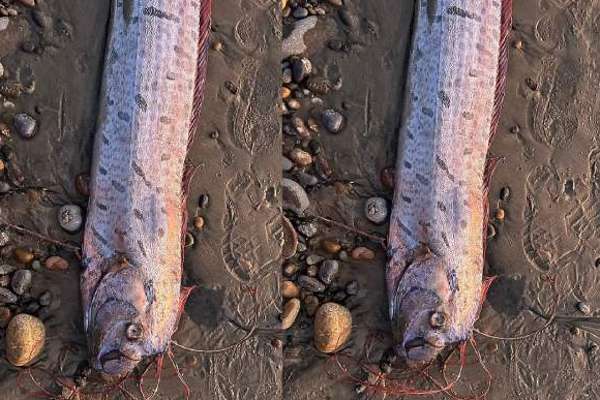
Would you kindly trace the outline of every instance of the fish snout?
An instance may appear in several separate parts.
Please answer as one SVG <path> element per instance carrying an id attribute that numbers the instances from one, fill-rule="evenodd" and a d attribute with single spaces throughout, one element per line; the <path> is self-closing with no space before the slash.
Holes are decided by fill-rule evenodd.
<path id="1" fill-rule="evenodd" d="M 445 346 L 445 340 L 439 335 L 432 334 L 425 337 L 415 337 L 405 341 L 400 345 L 395 347 L 397 354 L 404 357 L 407 364 L 410 368 L 419 368 L 434 361 L 438 354 L 442 351 Z"/>
<path id="2" fill-rule="evenodd" d="M 97 357 L 98 363 L 98 368 L 97 369 L 103 373 L 112 377 L 123 377 L 132 371 L 143 358 L 142 352 L 139 349 L 129 345 L 124 345 L 118 350 L 114 350 L 103 353 Z"/>

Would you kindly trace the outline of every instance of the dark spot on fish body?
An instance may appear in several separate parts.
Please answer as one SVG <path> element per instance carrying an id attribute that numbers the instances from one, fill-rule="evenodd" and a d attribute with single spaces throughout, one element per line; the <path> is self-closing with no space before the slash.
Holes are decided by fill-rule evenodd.
<path id="1" fill-rule="evenodd" d="M 439 167 L 446 173 L 448 178 L 453 182 L 454 180 L 455 179 L 453 174 L 451 174 L 445 162 L 438 156 L 436 156 L 436 162 Z"/>
<path id="2" fill-rule="evenodd" d="M 139 108 L 144 112 L 146 112 L 148 107 L 147 103 L 141 94 L 137 94 L 135 97 L 135 101 Z"/>
<path id="3" fill-rule="evenodd" d="M 412 168 L 412 164 L 410 162 L 406 161 L 404 161 L 404 164 L 405 168 L 410 169 Z"/>
<path id="4" fill-rule="evenodd" d="M 446 207 L 443 203 L 444 202 L 439 201 L 438 200 L 437 205 L 440 211 L 443 211 L 441 212 L 445 213 L 447 212 L 447 208 Z"/>
<path id="5" fill-rule="evenodd" d="M 458 281 L 457 278 L 455 269 L 449 268 L 447 271 L 447 277 L 449 285 L 450 291 L 454 293 L 455 292 L 459 291 Z"/>
<path id="6" fill-rule="evenodd" d="M 93 234 L 103 245 L 108 246 L 108 242 L 92 225 L 91 229 Z"/>
<path id="7" fill-rule="evenodd" d="M 99 173 L 102 175 L 107 175 L 108 171 L 104 168 L 101 165 L 99 168 Z"/>
<path id="8" fill-rule="evenodd" d="M 460 222 L 460 226 L 462 229 L 466 229 L 467 227 L 467 222 L 465 220 L 461 220 Z"/>
<path id="9" fill-rule="evenodd" d="M 414 136 L 413 133 L 409 130 L 407 130 L 407 134 L 408 138 L 412 140 L 413 138 L 414 140 Z"/>
<path id="10" fill-rule="evenodd" d="M 161 19 L 163 19 L 175 22 L 179 22 L 180 20 L 178 16 L 168 13 L 162 10 L 160 10 L 152 6 L 143 9 L 143 14 L 147 16 L 154 17 Z"/>
<path id="11" fill-rule="evenodd" d="M 473 150 L 472 148 L 465 148 L 463 152 L 463 155 L 468 155 L 472 154 Z"/>
<path id="12" fill-rule="evenodd" d="M 423 54 L 419 47 L 416 47 L 415 52 L 414 60 L 416 61 L 420 60 L 423 56 Z"/>
<path id="13" fill-rule="evenodd" d="M 427 107 L 422 107 L 422 113 L 427 116 L 431 118 L 434 116 L 434 111 L 431 109 Z"/>
<path id="14" fill-rule="evenodd" d="M 170 159 L 170 155 L 168 154 L 162 154 L 161 157 L 161 161 L 168 161 Z"/>
<path id="15" fill-rule="evenodd" d="M 105 145 L 108 145 L 110 143 L 107 137 L 103 134 L 102 136 L 102 140 Z"/>
<path id="16" fill-rule="evenodd" d="M 130 122 L 131 117 L 130 116 L 129 114 L 121 111 L 120 110 L 117 114 L 118 118 L 126 122 Z"/>
<path id="17" fill-rule="evenodd" d="M 445 232 L 441 232 L 441 236 L 445 245 L 449 248 L 450 247 L 449 242 L 447 236 Z"/>
<path id="18" fill-rule="evenodd" d="M 429 179 L 428 179 L 422 175 L 418 173 L 416 173 L 415 178 L 423 185 L 429 185 L 430 182 Z"/>
<path id="19" fill-rule="evenodd" d="M 132 167 L 134 171 L 144 182 L 147 187 L 151 187 L 151 185 L 149 181 L 148 181 L 142 168 L 134 161 L 132 163 Z"/>
<path id="20" fill-rule="evenodd" d="M 147 256 L 145 249 L 141 240 L 138 240 L 137 243 L 140 250 L 144 257 L 148 257 Z"/>
<path id="21" fill-rule="evenodd" d="M 474 119 L 474 114 L 470 112 L 463 112 L 462 116 L 463 116 L 464 119 L 469 120 L 469 121 Z"/>
<path id="22" fill-rule="evenodd" d="M 101 210 L 103 211 L 107 211 L 108 210 L 108 206 L 105 205 L 99 202 L 96 202 L 96 206 Z"/>
<path id="23" fill-rule="evenodd" d="M 457 6 L 452 6 L 447 9 L 447 11 L 448 15 L 452 15 L 473 20 L 480 21 L 480 17 L 477 15 L 461 8 Z"/>
<path id="24" fill-rule="evenodd" d="M 114 188 L 119 192 L 124 193 L 126 190 L 126 188 L 120 183 L 114 180 L 112 180 L 111 183 Z"/>
<path id="25" fill-rule="evenodd" d="M 148 304 L 150 305 L 154 303 L 155 299 L 155 292 L 153 282 L 152 280 L 149 280 L 144 283 L 144 289 Z"/>
<path id="26" fill-rule="evenodd" d="M 439 96 L 440 101 L 441 101 L 443 106 L 447 108 L 451 107 L 450 106 L 450 99 L 446 92 L 442 90 L 440 90 L 438 94 Z"/>
<path id="27" fill-rule="evenodd" d="M 142 221 L 144 221 L 144 216 L 142 212 L 138 209 L 137 208 L 133 210 L 136 217 L 137 218 Z"/>
<path id="28" fill-rule="evenodd" d="M 411 198 L 407 196 L 401 195 L 401 199 L 405 202 L 410 204 L 412 201 L 412 199 Z"/>
<path id="29" fill-rule="evenodd" d="M 405 225 L 400 221 L 399 217 L 397 220 L 396 218 L 396 223 L 403 232 L 409 236 L 411 236 L 412 238 L 413 234 L 412 231 Z"/>
<path id="30" fill-rule="evenodd" d="M 164 124 L 170 124 L 172 123 L 172 119 L 170 117 L 166 116 L 161 116 L 159 119 L 160 122 Z"/>
<path id="31" fill-rule="evenodd" d="M 164 237 L 165 233 L 164 229 L 160 228 L 158 228 L 157 233 L 160 238 Z"/>

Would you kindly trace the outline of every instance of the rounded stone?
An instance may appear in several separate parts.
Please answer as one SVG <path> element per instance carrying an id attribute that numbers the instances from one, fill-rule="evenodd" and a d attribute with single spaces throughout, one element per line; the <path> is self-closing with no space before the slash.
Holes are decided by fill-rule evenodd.
<path id="1" fill-rule="evenodd" d="M 318 293 L 325 291 L 325 285 L 316 278 L 305 275 L 301 275 L 298 279 L 298 282 L 301 287 L 311 292 Z"/>
<path id="2" fill-rule="evenodd" d="M 360 246 L 353 249 L 351 253 L 351 257 L 356 260 L 365 260 L 363 261 L 373 260 L 375 257 L 375 252 L 369 248 Z"/>
<path id="3" fill-rule="evenodd" d="M 340 132 L 343 127 L 344 123 L 344 116 L 340 113 L 332 109 L 328 109 L 323 112 L 321 116 L 323 125 L 328 131 L 332 133 L 336 133 Z"/>
<path id="4" fill-rule="evenodd" d="M 310 206 L 310 201 L 307 194 L 300 184 L 288 178 L 283 178 L 281 183 L 282 187 L 282 200 L 283 208 L 293 212 L 298 215 L 302 215 L 306 209 Z"/>
<path id="5" fill-rule="evenodd" d="M 29 270 L 22 269 L 24 270 L 19 270 L 14 273 L 11 280 L 11 287 L 14 293 L 18 295 L 22 295 L 29 291 L 31 287 L 32 279 L 32 272 Z"/>
<path id="6" fill-rule="evenodd" d="M 321 241 L 321 245 L 322 249 L 328 253 L 332 254 L 336 254 L 341 250 L 341 246 L 339 242 L 335 240 L 327 239 L 325 239 Z"/>
<path id="7" fill-rule="evenodd" d="M 77 206 L 79 205 L 72 204 L 61 206 L 58 212 L 58 221 L 61 227 L 66 231 L 72 233 L 76 232 L 82 227 L 83 223 L 83 216 L 81 207 Z"/>
<path id="8" fill-rule="evenodd" d="M 295 148 L 290 152 L 289 157 L 298 167 L 306 167 L 310 165 L 313 161 L 311 154 L 299 148 Z"/>
<path id="9" fill-rule="evenodd" d="M 350 311 L 346 308 L 336 303 L 329 302 L 320 306 L 315 315 L 314 330 L 314 339 L 315 347 L 320 351 L 324 353 L 334 353 L 343 347 L 350 337 L 352 329 L 352 317 Z"/>
<path id="10" fill-rule="evenodd" d="M 292 78 L 295 83 L 300 83 L 306 79 L 312 72 L 313 67 L 311 62 L 307 57 L 298 58 L 293 60 L 292 65 Z"/>
<path id="11" fill-rule="evenodd" d="M 315 223 L 309 222 L 305 222 L 307 223 L 303 223 L 299 224 L 297 228 L 300 233 L 306 237 L 310 238 L 317 234 L 318 230 L 317 226 Z"/>
<path id="12" fill-rule="evenodd" d="M 387 202 L 384 198 L 378 197 L 371 197 L 366 201 L 365 206 L 365 214 L 368 220 L 376 224 L 380 224 L 386 221 L 388 214 L 388 207 Z"/>
<path id="13" fill-rule="evenodd" d="M 55 271 L 64 270 L 68 269 L 69 265 L 68 261 L 63 258 L 59 256 L 50 256 L 45 260 L 44 264 L 47 269 Z"/>
<path id="14" fill-rule="evenodd" d="M 20 247 L 14 249 L 13 254 L 16 260 L 21 263 L 24 264 L 28 264 L 32 262 L 34 258 L 34 254 L 30 250 Z"/>
<path id="15" fill-rule="evenodd" d="M 37 125 L 37 121 L 32 117 L 28 114 L 24 113 L 19 113 L 14 116 L 13 123 L 16 132 L 22 137 L 26 139 L 29 139 L 35 136 Z"/>
<path id="16" fill-rule="evenodd" d="M 17 302 L 18 298 L 15 294 L 8 289 L 4 287 L 0 287 L 0 303 L 7 304 L 12 304 Z"/>
<path id="17" fill-rule="evenodd" d="M 294 282 L 290 281 L 284 281 L 282 282 L 281 291 L 282 297 L 286 299 L 295 298 L 299 297 L 300 295 L 300 288 Z"/>
<path id="18" fill-rule="evenodd" d="M 284 304 L 283 311 L 280 318 L 281 320 L 281 329 L 285 330 L 290 328 L 294 323 L 299 313 L 300 309 L 300 299 L 294 298 L 289 300 Z"/>
<path id="19" fill-rule="evenodd" d="M 6 336 L 6 355 L 9 362 L 16 366 L 25 366 L 35 359 L 42 351 L 44 347 L 45 337 L 45 328 L 43 323 L 40 319 L 28 314 L 20 314 L 13 317 L 7 327 Z"/>
<path id="20" fill-rule="evenodd" d="M 327 285 L 331 284 L 337 275 L 339 270 L 340 263 L 336 260 L 325 260 L 321 265 L 319 271 L 319 279 Z"/>
<path id="21" fill-rule="evenodd" d="M 284 236 L 283 244 L 282 249 L 282 259 L 288 259 L 292 257 L 296 254 L 298 246 L 298 235 L 290 221 L 286 217 L 282 217 L 282 221 Z"/>
<path id="22" fill-rule="evenodd" d="M 307 17 L 309 14 L 308 10 L 306 8 L 302 7 L 297 7 L 292 14 L 294 18 L 299 19 L 301 19 Z"/>

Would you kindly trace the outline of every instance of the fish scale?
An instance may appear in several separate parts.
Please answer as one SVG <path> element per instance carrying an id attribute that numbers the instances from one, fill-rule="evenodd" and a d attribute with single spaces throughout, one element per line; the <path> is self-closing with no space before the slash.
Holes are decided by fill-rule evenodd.
<path id="1" fill-rule="evenodd" d="M 84 324 L 93 357 L 100 357 L 103 347 L 129 355 L 153 356 L 164 352 L 174 330 L 178 316 L 182 267 L 182 237 L 185 213 L 185 160 L 191 136 L 197 124 L 206 70 L 206 56 L 209 28 L 210 1 L 120 0 L 112 2 L 111 29 L 107 43 L 105 66 L 91 175 L 90 194 L 83 246 L 83 262 L 85 269 L 81 278 Z M 106 310 L 123 310 L 124 319 L 133 319 L 143 325 L 144 337 L 137 348 L 128 342 L 121 347 L 117 340 L 107 344 L 108 332 L 117 328 L 99 326 L 98 316 L 102 307 Z M 94 366 L 102 371 L 101 361 L 94 359 Z"/>
<path id="2" fill-rule="evenodd" d="M 444 303 L 449 320 L 442 336 L 445 344 L 460 342 L 470 337 L 480 306 L 484 257 L 484 242 L 482 236 L 487 215 L 486 156 L 491 138 L 497 123 L 497 110 L 501 104 L 504 80 L 506 36 L 508 31 L 505 20 L 510 19 L 510 1 L 480 0 L 421 0 L 417 2 L 412 52 L 410 58 L 404 119 L 400 134 L 396 171 L 396 180 L 393 211 L 391 215 L 389 237 L 389 259 L 386 273 L 391 319 L 400 324 L 402 330 L 408 329 L 406 320 L 416 316 L 416 312 L 401 312 L 403 299 L 413 295 L 417 289 L 431 292 L 435 302 Z M 419 334 L 426 335 L 426 329 L 420 329 Z M 405 341 L 408 334 L 400 331 Z"/>

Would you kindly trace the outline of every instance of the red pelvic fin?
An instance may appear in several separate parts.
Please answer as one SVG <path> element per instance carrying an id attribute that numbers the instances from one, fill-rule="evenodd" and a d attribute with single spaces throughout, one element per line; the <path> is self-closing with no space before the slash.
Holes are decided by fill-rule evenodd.
<path id="1" fill-rule="evenodd" d="M 184 308 L 191 293 L 191 292 L 197 288 L 197 286 L 193 285 L 195 286 L 183 287 L 181 288 L 178 308 L 177 313 L 177 321 L 176 325 L 178 324 L 182 314 L 183 314 Z"/>
<path id="2" fill-rule="evenodd" d="M 493 277 L 488 277 L 484 278 L 482 285 L 482 287 L 480 297 L 480 306 L 482 306 L 485 301 L 487 297 L 488 292 L 490 288 L 493 283 L 497 278 L 497 276 L 491 276 Z"/>

